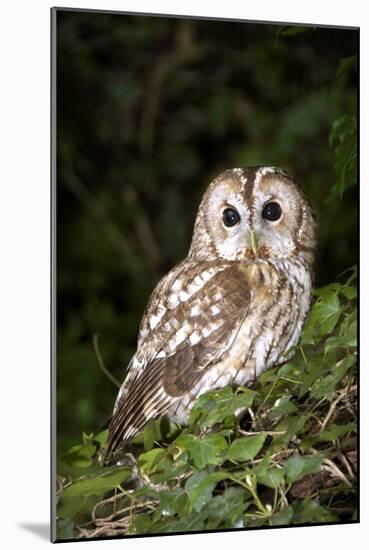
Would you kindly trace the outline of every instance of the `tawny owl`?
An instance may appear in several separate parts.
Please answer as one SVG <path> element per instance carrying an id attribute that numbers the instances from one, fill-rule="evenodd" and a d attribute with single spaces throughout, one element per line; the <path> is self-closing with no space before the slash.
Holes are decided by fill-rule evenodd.
<path id="1" fill-rule="evenodd" d="M 150 299 L 141 323 L 137 350 L 128 367 L 128 374 L 118 394 L 108 432 L 107 462 L 113 460 L 150 419 L 165 415 L 177 423 L 185 424 L 194 401 L 201 393 L 228 385 L 248 385 L 267 368 L 281 364 L 291 357 L 310 307 L 315 240 L 314 216 L 303 191 L 293 179 L 280 169 L 272 167 L 253 167 L 227 170 L 210 184 L 200 204 L 188 256 L 159 282 Z"/>

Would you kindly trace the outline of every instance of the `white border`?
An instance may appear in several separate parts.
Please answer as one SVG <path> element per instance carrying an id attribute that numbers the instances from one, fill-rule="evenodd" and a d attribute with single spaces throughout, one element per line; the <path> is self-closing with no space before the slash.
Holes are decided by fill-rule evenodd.
<path id="1" fill-rule="evenodd" d="M 49 36 L 50 8 L 54 4 L 47 0 L 19 1 L 2 4 L 0 41 L 1 71 L 0 102 L 1 162 L 0 225 L 1 292 L 0 303 L 2 428 L 0 432 L 1 450 L 1 542 L 4 547 L 26 547 L 30 550 L 48 542 L 35 532 L 45 533 L 49 518 L 49 260 L 49 207 L 50 203 L 49 126 Z M 362 151 L 368 151 L 368 108 L 365 101 L 369 96 L 368 82 L 369 20 L 365 13 L 365 2 L 354 0 L 343 4 L 313 0 L 303 3 L 292 0 L 246 2 L 232 1 L 218 4 L 203 0 L 176 0 L 78 1 L 70 0 L 59 5 L 70 7 L 276 21 L 361 26 L 361 104 Z M 362 395 L 361 404 L 362 492 L 361 525 L 354 525 L 287 529 L 170 537 L 93 542 L 94 548 L 125 546 L 131 548 L 184 548 L 188 545 L 232 545 L 240 547 L 276 548 L 295 545 L 302 550 L 317 546 L 334 545 L 335 550 L 345 549 L 368 538 L 368 450 L 367 425 L 369 399 L 365 399 L 368 382 L 368 339 L 365 331 L 367 318 L 362 315 Z M 368 167 L 362 160 L 361 173 L 362 243 L 367 243 L 368 217 L 365 206 L 369 204 Z M 366 282 L 369 278 L 367 252 L 361 250 L 362 312 L 368 312 L 369 304 Z"/>

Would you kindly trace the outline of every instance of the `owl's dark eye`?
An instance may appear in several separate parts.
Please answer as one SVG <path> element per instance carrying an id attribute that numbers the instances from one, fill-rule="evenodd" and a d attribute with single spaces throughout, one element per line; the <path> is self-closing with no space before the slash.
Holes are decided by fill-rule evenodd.
<path id="1" fill-rule="evenodd" d="M 262 211 L 262 217 L 270 221 L 276 221 L 280 218 L 282 214 L 282 210 L 280 205 L 278 203 L 274 202 L 270 202 L 265 205 Z"/>
<path id="2" fill-rule="evenodd" d="M 225 226 L 230 227 L 235 226 L 240 220 L 240 216 L 238 212 L 233 208 L 226 208 L 223 212 L 223 222 Z"/>

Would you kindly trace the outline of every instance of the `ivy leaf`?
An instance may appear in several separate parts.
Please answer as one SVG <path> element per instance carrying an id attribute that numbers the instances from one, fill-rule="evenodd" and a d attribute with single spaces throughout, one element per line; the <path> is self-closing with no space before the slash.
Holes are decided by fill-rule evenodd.
<path id="1" fill-rule="evenodd" d="M 86 500 L 96 499 L 96 497 L 84 497 L 64 498 L 64 492 L 58 500 L 57 511 L 57 518 L 69 519 L 74 521 L 76 517 L 81 511 L 83 512 L 84 505 L 87 504 Z"/>
<path id="2" fill-rule="evenodd" d="M 324 348 L 324 353 L 327 354 L 334 350 L 338 348 L 357 348 L 357 326 L 355 320 L 347 333 L 341 336 L 333 336 L 327 339 Z"/>
<path id="3" fill-rule="evenodd" d="M 314 456 L 293 456 L 287 460 L 284 466 L 284 471 L 285 471 L 287 480 L 291 483 L 303 477 L 308 474 L 316 472 L 320 470 L 321 464 L 323 457 L 318 455 Z"/>
<path id="4" fill-rule="evenodd" d="M 162 449 L 156 448 L 141 454 L 138 460 L 138 466 L 155 483 L 161 483 L 177 477 L 187 468 L 188 454 L 184 453 L 174 459 L 170 454 L 176 450 L 171 447 L 168 449 Z"/>
<path id="5" fill-rule="evenodd" d="M 143 445 L 146 452 L 147 451 L 151 450 L 156 442 L 165 440 L 173 437 L 177 434 L 179 430 L 177 425 L 171 422 L 164 416 L 156 420 L 151 420 L 142 431 L 137 434 L 132 440 L 132 444 L 137 445 Z"/>
<path id="6" fill-rule="evenodd" d="M 222 527 L 230 528 L 234 527 L 250 504 L 250 493 L 239 487 L 228 487 L 222 495 L 215 495 L 206 508 L 206 510 L 208 517 L 207 527 L 212 529 Z"/>
<path id="7" fill-rule="evenodd" d="M 209 473 L 204 471 L 194 473 L 186 482 L 185 487 L 194 510 L 198 512 L 211 500 L 213 491 L 217 483 L 222 480 L 227 478 L 228 474 L 225 472 L 219 472 Z"/>
<path id="8" fill-rule="evenodd" d="M 277 376 L 279 379 L 284 377 L 289 378 L 299 379 L 302 375 L 302 371 L 303 372 L 301 368 L 295 364 L 291 363 L 287 363 L 278 369 Z"/>
<path id="9" fill-rule="evenodd" d="M 193 512 L 195 513 L 188 514 L 183 518 L 178 519 L 174 517 L 165 518 L 158 522 L 155 522 L 145 531 L 151 533 L 173 533 L 182 532 L 201 531 L 205 529 L 204 520 L 204 516 L 203 512 Z"/>
<path id="10" fill-rule="evenodd" d="M 185 490 L 180 487 L 176 487 L 170 491 L 160 492 L 160 511 L 163 516 L 172 516 L 178 513 L 180 516 L 184 516 L 189 513 L 189 506 L 190 502 L 187 494 Z"/>
<path id="11" fill-rule="evenodd" d="M 57 522 L 57 532 L 56 536 L 58 540 L 69 539 L 73 539 L 74 537 L 74 525 L 72 521 L 68 518 L 60 518 Z"/>
<path id="12" fill-rule="evenodd" d="M 290 400 L 290 396 L 284 396 L 277 399 L 273 406 L 268 413 L 268 418 L 273 418 L 287 414 L 293 413 L 298 410 L 296 406 Z"/>
<path id="13" fill-rule="evenodd" d="M 326 429 L 303 440 L 300 444 L 300 448 L 303 450 L 307 450 L 317 443 L 326 441 L 333 442 L 340 438 L 353 432 L 356 432 L 357 428 L 356 423 L 351 422 L 346 424 L 341 425 L 337 425 L 333 423 L 329 425 Z"/>
<path id="14" fill-rule="evenodd" d="M 264 443 L 265 439 L 265 433 L 261 433 L 254 436 L 248 436 L 241 439 L 237 439 L 233 442 L 228 451 L 226 456 L 230 460 L 241 462 L 253 459 L 258 453 L 261 449 Z"/>
<path id="15" fill-rule="evenodd" d="M 71 467 L 81 468 L 85 468 L 89 467 L 92 463 L 91 458 L 96 452 L 96 447 L 89 443 L 88 444 L 84 444 L 73 446 L 61 459 L 64 463 Z"/>
<path id="16" fill-rule="evenodd" d="M 131 472 L 129 468 L 122 468 L 122 469 L 110 471 L 108 474 L 93 478 L 78 481 L 67 487 L 63 492 L 63 498 L 67 498 L 84 496 L 101 495 L 115 488 L 131 476 Z"/>
<path id="17" fill-rule="evenodd" d="M 105 430 L 93 436 L 93 441 L 95 441 L 99 443 L 101 447 L 105 447 L 107 444 L 107 440 L 108 430 Z"/>
<path id="18" fill-rule="evenodd" d="M 293 513 L 294 511 L 292 524 L 319 523 L 324 523 L 333 522 L 337 521 L 337 516 L 310 498 L 307 498 L 303 500 L 292 503 Z"/>
<path id="19" fill-rule="evenodd" d="M 300 398 L 306 394 L 310 390 L 312 386 L 318 379 L 320 380 L 325 374 L 329 372 L 330 366 L 335 363 L 335 356 L 329 355 L 322 357 L 319 355 L 310 359 L 306 368 L 302 382 L 299 388 L 299 396 Z"/>
<path id="20" fill-rule="evenodd" d="M 304 428 L 305 424 L 309 417 L 309 415 L 291 415 L 284 418 L 274 427 L 275 431 L 285 431 L 285 433 L 283 434 L 274 435 L 272 443 L 269 450 L 273 453 L 277 452 L 281 449 L 288 445 L 291 439 L 297 434 Z"/>
<path id="21" fill-rule="evenodd" d="M 347 356 L 335 369 L 333 373 L 329 374 L 323 378 L 318 378 L 312 386 L 310 391 L 311 395 L 317 399 L 324 397 L 331 399 L 333 393 L 337 385 L 340 381 L 345 375 L 350 367 L 355 363 L 356 359 L 354 356 Z"/>
<path id="22" fill-rule="evenodd" d="M 209 392 L 200 396 L 197 400 L 192 408 L 190 416 L 190 424 L 197 422 L 203 427 L 207 427 L 223 421 L 226 417 L 235 413 L 237 409 L 244 408 L 248 408 L 252 405 L 256 392 L 246 388 L 239 388 L 238 393 L 233 391 L 229 386 L 222 389 Z"/>
<path id="23" fill-rule="evenodd" d="M 143 438 L 144 448 L 146 452 L 153 448 L 155 442 L 161 439 L 160 420 L 151 420 L 146 427 L 143 432 Z"/>
<path id="24" fill-rule="evenodd" d="M 144 515 L 140 514 L 142 515 L 137 515 L 133 516 L 133 519 L 132 524 L 130 528 L 130 533 L 145 533 L 149 530 L 151 531 L 152 527 L 152 523 L 151 519 L 148 515 Z"/>
<path id="25" fill-rule="evenodd" d="M 301 335 L 301 343 L 303 346 L 311 344 L 315 344 L 318 336 L 317 319 L 313 317 L 314 306 L 306 322 Z"/>
<path id="26" fill-rule="evenodd" d="M 319 321 L 320 326 L 322 334 L 327 334 L 332 332 L 337 323 L 340 316 L 341 310 L 340 303 L 336 292 L 332 291 L 328 291 L 323 295 L 322 295 L 318 303 L 315 304 L 315 309 L 314 314 Z"/>
<path id="27" fill-rule="evenodd" d="M 314 289 L 314 295 L 315 295 L 319 298 L 323 298 L 331 293 L 337 294 L 341 292 L 343 288 L 341 284 L 337 282 L 333 282 L 323 287 Z"/>
<path id="28" fill-rule="evenodd" d="M 338 336 L 332 336 L 326 339 L 324 350 L 327 355 L 332 349 L 343 348 L 357 348 L 357 321 L 356 310 L 345 317 L 341 324 Z"/>
<path id="29" fill-rule="evenodd" d="M 138 466 L 145 474 L 149 475 L 155 471 L 157 465 L 161 459 L 165 456 L 166 452 L 164 449 L 156 448 L 141 454 L 138 460 Z"/>
<path id="30" fill-rule="evenodd" d="M 275 489 L 279 487 L 282 482 L 284 478 L 284 473 L 282 469 L 275 467 L 271 467 L 263 471 L 257 472 L 257 481 L 262 484 L 270 488 Z"/>
<path id="31" fill-rule="evenodd" d="M 289 505 L 273 515 L 270 520 L 270 524 L 273 525 L 288 525 L 291 523 L 294 513 L 293 506 Z"/>
<path id="32" fill-rule="evenodd" d="M 302 334 L 302 344 L 315 344 L 323 336 L 332 332 L 336 325 L 341 315 L 342 309 L 338 296 L 341 289 L 343 288 L 337 283 L 322 288 L 316 291 L 317 296 L 317 300 L 313 305 L 311 312 Z"/>
<path id="33" fill-rule="evenodd" d="M 356 298 L 357 298 L 357 290 L 356 288 L 351 286 L 347 286 L 347 287 L 342 288 L 341 293 L 350 301 Z"/>
<path id="34" fill-rule="evenodd" d="M 199 438 L 191 434 L 183 434 L 175 441 L 175 446 L 179 448 L 182 452 L 187 451 L 196 469 L 203 469 L 209 464 L 217 465 L 223 462 L 224 458 L 221 453 L 226 450 L 228 446 L 223 436 L 218 434 L 210 434 L 204 437 Z"/>

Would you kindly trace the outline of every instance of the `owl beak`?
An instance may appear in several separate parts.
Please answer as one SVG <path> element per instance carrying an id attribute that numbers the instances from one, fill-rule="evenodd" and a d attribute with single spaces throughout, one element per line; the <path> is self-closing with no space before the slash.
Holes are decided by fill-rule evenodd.
<path id="1" fill-rule="evenodd" d="M 255 233 L 253 229 L 249 229 L 250 241 L 251 246 L 252 250 L 255 255 L 257 254 L 256 243 L 257 245 L 256 240 Z"/>

